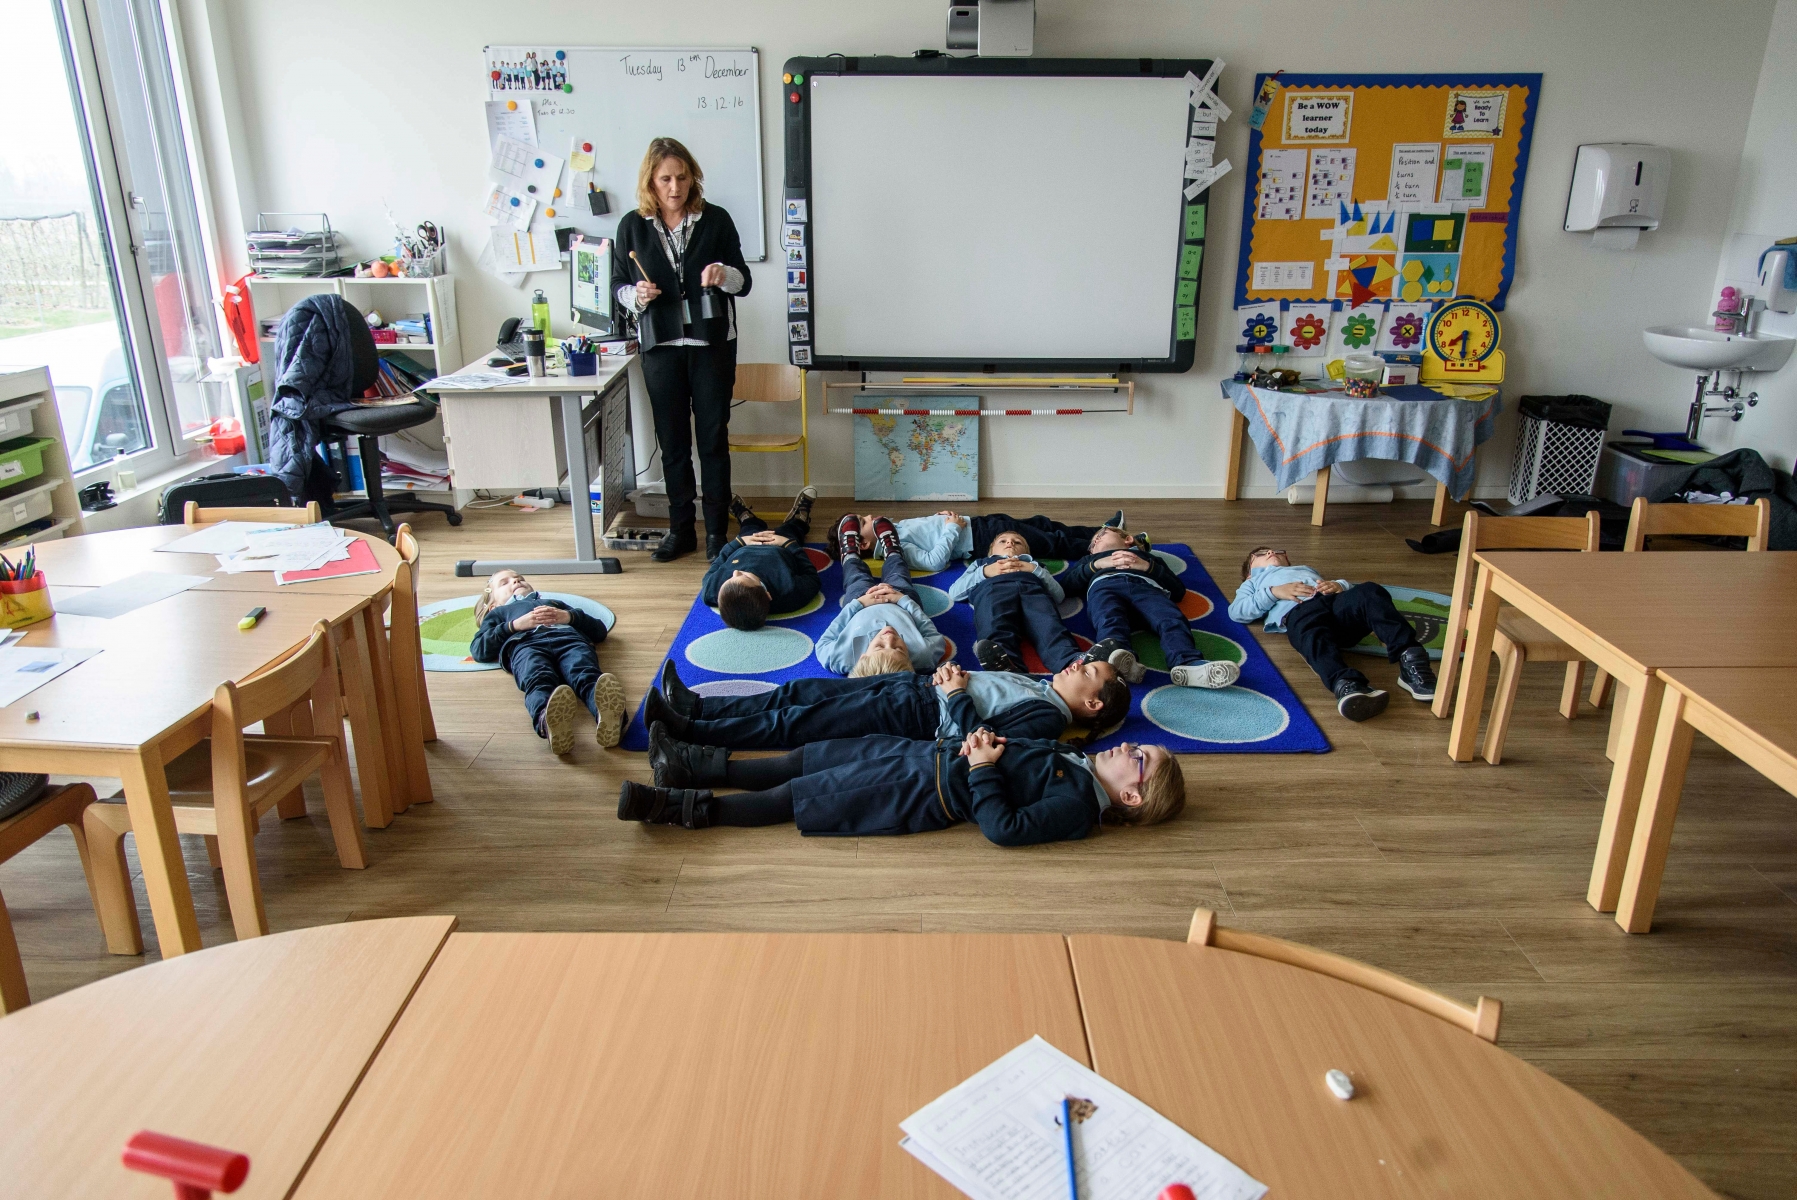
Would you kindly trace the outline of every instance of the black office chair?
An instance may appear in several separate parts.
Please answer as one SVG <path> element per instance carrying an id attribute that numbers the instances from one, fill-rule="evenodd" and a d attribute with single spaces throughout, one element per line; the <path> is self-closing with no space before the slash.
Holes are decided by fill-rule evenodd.
<path id="1" fill-rule="evenodd" d="M 381 484 L 379 437 L 425 424 L 436 416 L 438 409 L 434 402 L 415 402 L 406 404 L 350 409 L 337 413 L 323 423 L 325 436 L 337 445 L 346 464 L 348 441 L 352 436 L 358 440 L 367 500 L 339 507 L 333 505 L 328 515 L 331 520 L 377 519 L 391 542 L 397 531 L 393 513 L 442 512 L 452 527 L 461 525 L 463 517 L 453 506 L 420 500 L 406 493 L 387 498 Z M 379 373 L 378 352 L 364 320 L 351 321 L 354 364 L 353 393 L 359 395 L 374 383 Z"/>

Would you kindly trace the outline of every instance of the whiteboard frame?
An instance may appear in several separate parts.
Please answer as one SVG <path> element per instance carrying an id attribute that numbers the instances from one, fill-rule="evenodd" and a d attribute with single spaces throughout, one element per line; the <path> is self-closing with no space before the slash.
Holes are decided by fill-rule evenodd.
<path id="1" fill-rule="evenodd" d="M 1210 69 L 1212 59 L 1046 59 L 852 57 L 838 56 L 789 58 L 782 67 L 781 108 L 785 144 L 781 218 L 775 227 L 784 230 L 785 202 L 799 199 L 807 204 L 805 235 L 808 248 L 811 241 L 812 162 L 809 91 L 811 77 L 863 75 L 1037 77 L 1178 78 L 1190 73 L 1202 79 Z M 788 352 L 793 363 L 811 370 L 846 371 L 897 371 L 934 370 L 986 372 L 1023 371 L 1185 372 L 1195 362 L 1195 339 L 1178 338 L 1178 301 L 1170 306 L 1169 354 L 1162 358 L 989 358 L 917 357 L 887 358 L 816 355 L 813 343 L 789 341 Z M 1185 207 L 1200 204 L 1205 210 L 1206 250 L 1210 243 L 1210 190 L 1189 201 L 1182 199 L 1180 227 L 1169 231 L 1169 252 L 1178 258 L 1185 244 L 1183 228 Z M 805 292 L 812 307 L 816 304 L 815 257 L 808 256 Z M 1201 306 L 1204 252 L 1199 264 L 1194 311 Z M 788 82 L 794 75 L 806 77 L 803 86 Z M 801 318 L 814 328 L 815 311 Z"/>
<path id="2" fill-rule="evenodd" d="M 612 52 L 675 53 L 709 53 L 730 52 L 751 54 L 754 60 L 753 117 L 755 132 L 756 193 L 762 250 L 758 256 L 745 256 L 745 261 L 759 263 L 768 261 L 773 255 L 774 247 L 767 220 L 764 150 L 761 97 L 762 80 L 760 50 L 754 46 L 638 46 L 566 45 L 557 48 L 568 50 Z M 482 81 L 486 82 L 485 64 L 493 49 L 534 49 L 551 43 L 488 43 L 482 47 L 483 62 Z M 483 101 L 495 98 L 493 90 L 486 86 Z M 615 239 L 615 219 L 613 231 L 598 235 Z M 618 216 L 634 207 L 633 203 L 619 210 Z"/>

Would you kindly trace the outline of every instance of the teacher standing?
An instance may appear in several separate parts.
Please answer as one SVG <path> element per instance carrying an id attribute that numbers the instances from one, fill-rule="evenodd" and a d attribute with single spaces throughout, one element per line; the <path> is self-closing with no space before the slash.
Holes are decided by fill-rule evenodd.
<path id="1" fill-rule="evenodd" d="M 734 297 L 748 293 L 751 283 L 736 227 L 726 210 L 703 199 L 703 171 L 680 141 L 663 137 L 651 141 L 639 172 L 636 211 L 625 214 L 617 226 L 612 285 L 618 301 L 637 315 L 643 366 L 662 457 L 671 517 L 670 532 L 650 555 L 654 561 L 668 562 L 696 549 L 693 447 L 695 426 L 705 518 L 707 559 L 714 557 L 727 540 L 731 492 L 728 424 L 735 378 L 737 339 Z M 708 287 L 722 292 L 721 311 L 708 320 L 701 314 L 701 292 Z"/>

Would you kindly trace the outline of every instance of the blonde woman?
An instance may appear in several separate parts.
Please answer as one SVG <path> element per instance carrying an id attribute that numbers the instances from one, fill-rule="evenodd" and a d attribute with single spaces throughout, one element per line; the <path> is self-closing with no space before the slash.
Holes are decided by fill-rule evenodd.
<path id="1" fill-rule="evenodd" d="M 737 336 L 734 297 L 748 294 L 751 280 L 735 225 L 726 210 L 704 201 L 704 171 L 680 141 L 663 137 L 651 141 L 639 172 L 636 210 L 621 217 L 616 231 L 612 286 L 619 303 L 636 315 L 645 377 L 662 457 L 670 511 L 670 532 L 650 555 L 656 562 L 669 562 L 696 549 L 693 445 L 696 428 L 709 561 L 727 541 L 731 491 L 728 425 L 735 375 Z M 706 317 L 701 294 L 713 288 L 714 314 Z"/>

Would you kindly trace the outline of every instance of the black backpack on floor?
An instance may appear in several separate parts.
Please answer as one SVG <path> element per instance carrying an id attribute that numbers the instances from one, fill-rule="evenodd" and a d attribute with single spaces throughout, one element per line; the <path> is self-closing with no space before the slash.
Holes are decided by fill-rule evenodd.
<path id="1" fill-rule="evenodd" d="M 177 525 L 183 522 L 185 504 L 192 500 L 202 507 L 287 507 L 293 503 L 282 482 L 272 475 L 249 475 L 219 474 L 192 479 L 169 487 L 162 495 L 159 523 L 165 525 Z"/>

